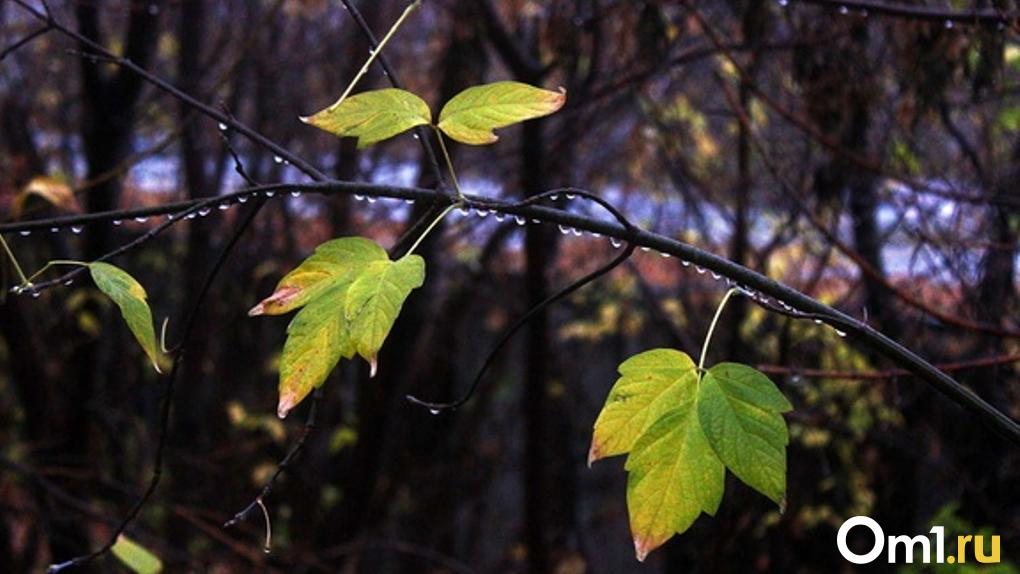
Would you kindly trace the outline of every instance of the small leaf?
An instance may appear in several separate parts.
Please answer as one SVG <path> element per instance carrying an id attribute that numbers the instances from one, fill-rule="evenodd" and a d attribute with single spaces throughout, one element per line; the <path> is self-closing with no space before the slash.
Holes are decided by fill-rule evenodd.
<path id="1" fill-rule="evenodd" d="M 282 279 L 273 293 L 250 311 L 250 315 L 277 315 L 301 308 L 289 325 L 280 364 L 280 373 L 278 414 L 282 419 L 313 390 L 322 384 L 341 358 L 351 359 L 358 353 L 370 363 L 374 375 L 377 355 L 408 294 L 424 282 L 425 263 L 419 256 L 409 256 L 393 262 L 379 245 L 367 239 L 354 237 L 334 240 L 320 245 L 312 255 Z"/>
<path id="2" fill-rule="evenodd" d="M 566 99 L 565 91 L 561 90 L 557 92 L 542 89 L 519 82 L 503 81 L 468 88 L 452 98 L 443 108 L 439 117 L 438 128 L 454 140 L 467 144 L 476 145 L 491 144 L 499 139 L 492 130 L 527 120 L 549 115 L 562 107 Z"/>
<path id="3" fill-rule="evenodd" d="M 703 378 L 698 398 L 698 412 L 705 434 L 712 448 L 729 469 L 745 483 L 782 506 L 786 491 L 786 446 L 789 441 L 787 426 L 781 414 L 793 408 L 768 377 L 749 366 L 732 363 L 722 363 L 710 368 Z"/>
<path id="4" fill-rule="evenodd" d="M 714 516 L 722 499 L 724 488 L 725 468 L 708 444 L 698 420 L 696 402 L 692 396 L 683 404 L 665 414 L 651 425 L 634 444 L 626 464 L 628 473 L 627 502 L 636 554 L 639 561 L 643 561 L 649 552 L 660 546 L 675 534 L 687 530 L 703 511 Z"/>
<path id="5" fill-rule="evenodd" d="M 588 461 L 589 465 L 602 458 L 628 453 L 640 434 L 665 412 L 694 396 L 697 379 L 695 364 L 687 354 L 671 349 L 655 349 L 638 354 L 628 359 L 619 366 L 621 377 L 610 391 L 606 402 L 596 421 Z"/>
<path id="6" fill-rule="evenodd" d="M 160 559 L 148 550 L 122 534 L 117 539 L 111 550 L 114 556 L 126 567 L 137 574 L 159 574 L 163 569 L 163 565 Z"/>
<path id="7" fill-rule="evenodd" d="M 157 344 L 151 311 L 146 301 L 147 297 L 145 290 L 133 277 L 124 271 L 110 264 L 102 262 L 95 262 L 88 265 L 90 273 L 97 287 L 105 294 L 110 297 L 119 308 L 123 317 L 132 333 L 151 361 L 157 372 L 162 372 L 160 363 L 164 361 Z"/>
<path id="8" fill-rule="evenodd" d="M 372 364 L 374 377 L 376 356 L 398 315 L 404 301 L 411 291 L 423 285 L 425 274 L 425 264 L 421 256 L 411 255 L 394 262 L 388 260 L 371 263 L 351 286 L 345 305 L 345 314 L 352 343 L 356 352 Z"/>
<path id="9" fill-rule="evenodd" d="M 432 115 L 427 103 L 414 94 L 400 89 L 387 88 L 360 93 L 346 99 L 309 117 L 302 117 L 302 121 L 340 137 L 350 136 L 358 138 L 358 147 L 362 148 L 397 135 L 417 126 L 431 124 Z"/>

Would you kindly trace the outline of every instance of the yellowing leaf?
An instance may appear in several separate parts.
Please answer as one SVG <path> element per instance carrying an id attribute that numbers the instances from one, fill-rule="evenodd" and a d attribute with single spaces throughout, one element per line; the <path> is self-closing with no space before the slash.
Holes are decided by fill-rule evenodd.
<path id="1" fill-rule="evenodd" d="M 157 372 L 162 372 L 161 365 L 164 359 L 157 344 L 151 311 L 147 302 L 147 295 L 143 287 L 128 273 L 110 264 L 102 262 L 95 262 L 88 265 L 90 273 L 97 287 L 114 301 L 132 333 L 151 361 Z"/>
<path id="2" fill-rule="evenodd" d="M 280 364 L 278 415 L 283 418 L 313 390 L 324 382 L 341 358 L 351 359 L 358 353 L 371 363 L 374 375 L 377 354 L 389 332 L 405 299 L 424 279 L 424 262 L 419 256 L 407 256 L 393 263 L 382 248 L 368 239 L 354 237 L 334 240 L 320 245 L 313 255 L 282 279 L 273 293 L 250 311 L 249 315 L 280 314 L 301 308 L 289 325 Z"/>
<path id="3" fill-rule="evenodd" d="M 589 465 L 602 458 L 628 453 L 639 436 L 667 410 L 678 405 L 686 397 L 693 397 L 697 380 L 696 367 L 688 355 L 672 349 L 655 349 L 633 356 L 619 366 L 621 377 L 610 391 L 606 402 L 595 424 L 588 460 Z"/>
<path id="4" fill-rule="evenodd" d="M 694 397 L 690 395 L 684 404 L 666 413 L 647 429 L 634 445 L 626 465 L 628 473 L 627 502 L 636 554 L 639 561 L 643 561 L 649 552 L 660 546 L 675 534 L 687 530 L 703 511 L 714 516 L 722 499 L 724 488 L 725 468 L 706 441 L 700 425 Z"/>
<path id="5" fill-rule="evenodd" d="M 431 124 L 432 115 L 427 103 L 412 93 L 398 89 L 389 88 L 365 92 L 350 97 L 309 117 L 300 118 L 305 122 L 339 137 L 349 136 L 358 138 L 358 147 L 362 148 L 397 135 L 417 126 Z"/>
<path id="6" fill-rule="evenodd" d="M 388 260 L 371 263 L 350 288 L 345 307 L 345 313 L 352 344 L 356 352 L 370 362 L 374 374 L 377 354 L 397 317 L 404 301 L 413 289 L 420 287 L 424 283 L 425 271 L 424 259 L 416 255 L 411 255 L 394 262 Z"/>
<path id="7" fill-rule="evenodd" d="M 556 92 L 542 89 L 519 82 L 503 81 L 468 88 L 452 98 L 440 112 L 438 128 L 453 139 L 466 144 L 477 145 L 491 144 L 499 139 L 493 130 L 527 120 L 549 115 L 562 107 L 566 99 L 565 91 Z"/>
<path id="8" fill-rule="evenodd" d="M 789 441 L 787 426 L 781 414 L 792 409 L 790 403 L 766 376 L 750 367 L 733 363 L 722 363 L 713 367 L 704 375 L 698 398 L 698 412 L 706 436 L 717 455 L 738 478 L 782 506 L 784 502 L 786 489 L 786 446 Z"/>
<path id="9" fill-rule="evenodd" d="M 122 534 L 117 539 L 111 550 L 114 556 L 126 567 L 136 574 L 159 574 L 163 569 L 163 565 L 160 559 L 148 550 Z"/>
<path id="10" fill-rule="evenodd" d="M 787 427 L 781 413 L 793 408 L 768 377 L 747 366 L 726 362 L 704 371 L 696 367 L 688 355 L 671 349 L 657 349 L 634 355 L 619 366 L 621 377 L 615 384 L 596 422 L 589 462 L 608 456 L 629 453 L 625 467 L 628 473 L 627 502 L 636 553 L 640 561 L 675 534 L 687 530 L 703 512 L 713 516 L 721 503 L 727 466 L 743 481 L 782 505 L 785 494 Z"/>
<path id="11" fill-rule="evenodd" d="M 63 181 L 49 177 L 42 176 L 31 179 L 15 199 L 12 206 L 12 215 L 14 219 L 20 219 L 32 198 L 39 198 L 59 209 L 68 212 L 77 212 L 81 210 L 76 197 L 72 188 Z"/>
<path id="12" fill-rule="evenodd" d="M 324 291 L 344 282 L 349 283 L 355 272 L 374 261 L 388 260 L 385 250 L 373 241 L 359 237 L 350 237 L 329 241 L 318 246 L 313 254 L 281 280 L 272 294 L 249 311 L 249 316 L 268 315 L 280 315 L 301 307 Z"/>

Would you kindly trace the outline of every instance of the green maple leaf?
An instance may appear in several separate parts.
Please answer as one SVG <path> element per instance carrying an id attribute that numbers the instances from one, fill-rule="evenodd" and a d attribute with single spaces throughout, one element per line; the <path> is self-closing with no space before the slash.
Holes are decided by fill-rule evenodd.
<path id="1" fill-rule="evenodd" d="M 300 309 L 287 328 L 287 337 L 281 357 L 278 414 L 283 418 L 312 391 L 323 383 L 340 359 L 359 355 L 369 361 L 375 374 L 376 357 L 408 295 L 424 282 L 425 264 L 419 256 L 413 255 L 392 262 L 382 247 L 367 239 L 354 237 L 334 240 L 320 245 L 312 255 L 282 279 L 273 293 L 249 311 L 249 315 L 277 315 Z"/>
<path id="2" fill-rule="evenodd" d="M 702 512 L 714 516 L 723 496 L 725 468 L 729 468 L 737 477 L 782 506 L 785 496 L 787 426 L 781 414 L 793 408 L 768 378 L 750 367 L 726 362 L 700 372 L 688 355 L 671 349 L 657 349 L 634 355 L 619 366 L 621 377 L 613 387 L 595 425 L 589 463 L 607 456 L 629 454 L 625 467 L 628 472 L 627 502 L 636 553 L 639 560 L 673 536 L 688 529 Z"/>
<path id="3" fill-rule="evenodd" d="M 708 370 L 703 377 L 698 396 L 698 411 L 702 426 L 716 454 L 737 477 L 783 507 L 786 488 L 786 445 L 790 442 L 787 427 L 781 413 L 792 410 L 792 406 L 767 376 L 750 367 L 734 363 L 721 363 Z"/>

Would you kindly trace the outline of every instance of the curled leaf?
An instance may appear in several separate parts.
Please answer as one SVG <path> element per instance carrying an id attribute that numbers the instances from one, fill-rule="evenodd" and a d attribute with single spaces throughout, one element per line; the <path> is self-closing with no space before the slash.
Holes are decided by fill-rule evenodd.
<path id="1" fill-rule="evenodd" d="M 143 287 L 131 275 L 115 266 L 104 262 L 95 262 L 88 265 L 90 273 L 97 287 L 117 305 L 130 330 L 150 360 L 157 372 L 162 372 L 162 365 L 166 357 L 160 353 L 153 324 L 153 318 L 147 301 L 147 295 Z"/>
<path id="2" fill-rule="evenodd" d="M 519 82 L 501 81 L 468 88 L 452 98 L 441 110 L 437 127 L 454 140 L 467 144 L 480 145 L 493 143 L 499 139 L 493 130 L 531 119 L 549 115 L 560 109 L 566 101 L 566 93 L 562 88 L 558 91 L 550 91 Z"/>
<path id="3" fill-rule="evenodd" d="M 15 198 L 12 205 L 12 215 L 14 219 L 20 219 L 34 199 L 41 200 L 65 212 L 80 212 L 81 209 L 73 190 L 67 183 L 55 178 L 43 176 L 32 178 Z"/>
<path id="4" fill-rule="evenodd" d="M 415 127 L 431 123 L 432 115 L 427 103 L 417 96 L 404 90 L 389 88 L 360 93 L 349 97 L 309 117 L 301 118 L 304 122 L 340 137 L 358 137 L 358 147 L 362 148 L 397 135 Z"/>

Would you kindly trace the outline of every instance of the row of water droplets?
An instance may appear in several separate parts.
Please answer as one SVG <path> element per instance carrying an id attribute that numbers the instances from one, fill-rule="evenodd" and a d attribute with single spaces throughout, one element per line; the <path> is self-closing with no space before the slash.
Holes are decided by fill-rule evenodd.
<path id="1" fill-rule="evenodd" d="M 850 15 L 852 11 L 856 15 L 862 18 L 867 18 L 870 14 L 866 8 L 862 8 L 857 10 L 852 10 L 848 5 L 840 5 L 837 10 L 840 15 Z M 947 19 L 942 23 L 945 29 L 950 30 L 956 28 L 956 22 L 952 19 Z M 1003 19 L 996 22 L 996 27 L 999 32 L 1004 31 L 1007 27 L 1007 22 Z M 777 5 L 781 8 L 787 8 L 793 0 L 776 0 Z"/>

